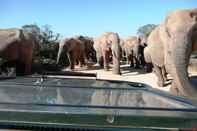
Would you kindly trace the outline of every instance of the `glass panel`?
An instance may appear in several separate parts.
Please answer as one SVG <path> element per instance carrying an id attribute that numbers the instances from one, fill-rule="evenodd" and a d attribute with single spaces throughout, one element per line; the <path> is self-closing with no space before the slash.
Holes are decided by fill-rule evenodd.
<path id="1" fill-rule="evenodd" d="M 52 79 L 48 78 L 43 80 L 39 83 L 37 78 L 25 78 L 22 83 L 30 83 L 28 84 L 16 84 L 21 82 L 21 79 L 16 79 L 1 81 L 0 84 L 0 102 L 23 103 L 28 103 L 51 104 L 59 104 L 80 105 L 103 106 L 127 107 L 148 107 L 169 108 L 190 108 L 194 107 L 189 104 L 170 98 L 161 95 L 147 90 L 142 90 L 123 83 L 121 84 L 115 83 L 111 83 L 106 81 L 92 80 L 68 79 Z M 13 82 L 9 84 L 7 82 Z M 83 88 L 87 86 L 89 88 Z M 68 87 L 63 87 L 66 85 Z M 111 87 L 111 89 L 108 88 Z"/>

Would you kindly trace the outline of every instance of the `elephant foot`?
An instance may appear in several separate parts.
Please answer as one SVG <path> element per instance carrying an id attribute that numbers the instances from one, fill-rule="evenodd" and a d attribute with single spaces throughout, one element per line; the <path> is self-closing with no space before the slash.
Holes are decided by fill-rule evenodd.
<path id="1" fill-rule="evenodd" d="M 164 77 L 164 82 L 167 82 L 168 81 L 167 77 Z"/>
<path id="2" fill-rule="evenodd" d="M 153 70 L 153 66 L 151 65 L 153 64 L 147 63 L 144 68 L 146 69 L 144 70 L 148 73 L 152 72 Z"/>
<path id="3" fill-rule="evenodd" d="M 121 75 L 123 74 L 119 71 L 113 71 L 112 73 L 116 75 Z"/>
<path id="4" fill-rule="evenodd" d="M 176 96 L 180 94 L 179 90 L 177 89 L 179 88 L 173 87 L 171 85 L 170 89 L 170 93 L 173 95 L 177 95 Z"/>
<path id="5" fill-rule="evenodd" d="M 130 64 L 130 68 L 133 68 L 135 66 L 132 64 Z"/>
<path id="6" fill-rule="evenodd" d="M 105 71 L 109 71 L 109 68 L 104 68 Z"/>
<path id="7" fill-rule="evenodd" d="M 134 69 L 140 69 L 140 67 L 138 66 L 134 66 Z"/>
<path id="8" fill-rule="evenodd" d="M 175 83 L 176 82 L 172 82 L 172 84 L 170 88 L 170 93 L 177 96 L 178 95 L 180 95 L 180 92 Z"/>
<path id="9" fill-rule="evenodd" d="M 164 87 L 164 82 L 162 81 L 158 81 L 157 84 L 159 87 Z"/>
<path id="10" fill-rule="evenodd" d="M 70 66 L 65 69 L 67 71 L 74 71 L 74 68 L 71 68 Z"/>
<path id="11" fill-rule="evenodd" d="M 98 63 L 97 63 L 93 66 L 97 66 L 97 67 L 101 65 Z"/>

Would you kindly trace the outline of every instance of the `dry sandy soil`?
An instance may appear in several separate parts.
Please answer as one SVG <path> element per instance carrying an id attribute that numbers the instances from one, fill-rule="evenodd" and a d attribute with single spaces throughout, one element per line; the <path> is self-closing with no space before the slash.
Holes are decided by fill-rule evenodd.
<path id="1" fill-rule="evenodd" d="M 128 66 L 130 65 L 121 65 L 121 67 L 122 75 L 114 75 L 111 70 L 109 71 L 104 71 L 103 69 L 99 69 L 99 67 L 95 65 L 92 66 L 88 68 L 90 69 L 85 70 L 81 69 L 80 72 L 93 73 L 97 73 L 97 78 L 102 79 L 119 80 L 135 82 L 139 82 L 144 83 L 154 88 L 156 88 L 165 91 L 169 91 L 170 86 L 171 82 L 171 80 L 170 80 L 167 82 L 165 87 L 158 87 L 156 83 L 157 82 L 157 78 L 154 73 L 147 73 L 142 69 L 132 69 Z M 191 76 L 197 76 L 197 70 L 194 70 L 194 68 L 190 68 L 189 71 Z M 168 79 L 171 79 L 169 75 L 168 74 Z M 197 65 L 194 66 L 197 67 Z"/>

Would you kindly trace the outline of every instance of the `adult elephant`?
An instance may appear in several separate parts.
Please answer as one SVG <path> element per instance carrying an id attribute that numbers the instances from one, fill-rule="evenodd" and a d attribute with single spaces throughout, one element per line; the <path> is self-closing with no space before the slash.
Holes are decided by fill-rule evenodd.
<path id="1" fill-rule="evenodd" d="M 144 66 L 145 62 L 144 61 L 144 56 L 143 52 L 145 45 L 144 41 L 142 41 L 142 38 L 134 36 L 130 36 L 132 37 L 129 37 L 125 40 L 122 48 L 126 55 L 127 59 L 127 63 L 130 64 L 130 67 L 139 68 L 140 65 Z"/>
<path id="2" fill-rule="evenodd" d="M 94 42 L 92 38 L 85 36 L 78 36 L 77 38 L 83 42 L 85 46 L 85 57 L 86 61 L 96 62 L 96 52 L 94 48 Z"/>
<path id="3" fill-rule="evenodd" d="M 193 51 L 197 50 L 197 9 L 190 9 L 186 10 L 177 10 L 169 14 L 166 18 L 164 22 L 155 29 L 154 30 L 150 35 L 148 39 L 148 45 L 147 50 L 145 53 L 146 57 L 150 58 L 152 62 L 154 65 L 154 70 L 155 70 L 160 73 L 160 77 L 162 73 L 162 68 L 166 68 L 167 72 L 168 72 L 172 75 L 173 79 L 172 88 L 171 86 L 172 91 L 175 91 L 173 93 L 187 96 L 192 97 L 196 97 L 197 91 L 197 85 L 192 85 L 192 84 L 189 78 L 187 70 L 189 62 L 190 55 Z"/>
<path id="4" fill-rule="evenodd" d="M 167 81 L 166 70 L 164 56 L 164 43 L 161 42 L 161 36 L 159 35 L 159 31 L 161 27 L 160 26 L 162 25 L 160 25 L 153 30 L 148 38 L 148 45 L 145 49 L 144 51 L 145 59 L 146 63 L 148 64 L 152 63 L 154 68 L 153 70 L 156 75 L 158 79 L 157 84 L 159 87 L 163 87 L 165 83 L 166 79 Z"/>
<path id="5" fill-rule="evenodd" d="M 0 29 L 0 56 L 8 61 L 11 61 L 15 63 L 17 68 L 16 69 L 16 73 L 18 69 L 17 65 L 20 63 L 20 65 L 24 65 L 24 72 L 21 73 L 24 74 L 29 74 L 31 73 L 31 69 L 33 54 L 33 50 L 35 45 L 35 41 L 33 35 L 21 29 Z"/>
<path id="6" fill-rule="evenodd" d="M 77 63 L 78 61 L 80 66 L 81 66 L 85 64 L 84 57 L 85 59 L 85 46 L 83 42 L 77 38 L 67 38 L 62 40 L 61 40 L 59 44 L 59 49 L 57 57 L 57 62 L 56 62 L 58 65 L 62 52 L 63 54 L 63 50 L 66 53 L 69 61 L 69 67 L 72 71 L 74 69 L 76 61 Z"/>
<path id="7" fill-rule="evenodd" d="M 95 42 L 94 47 L 96 51 L 97 55 L 97 60 L 100 64 L 100 65 L 104 64 L 103 65 L 105 70 L 109 70 L 109 66 L 110 56 L 112 56 L 113 64 L 113 68 L 112 70 L 113 74 L 121 74 L 120 69 L 120 59 L 121 51 L 119 35 L 117 33 L 111 32 L 105 32 L 102 36 L 96 39 Z M 102 62 L 103 60 L 103 63 Z"/>

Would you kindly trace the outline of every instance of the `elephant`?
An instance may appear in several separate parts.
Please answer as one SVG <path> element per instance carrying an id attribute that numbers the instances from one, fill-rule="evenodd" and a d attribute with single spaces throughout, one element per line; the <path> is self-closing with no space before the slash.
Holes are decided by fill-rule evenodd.
<path id="1" fill-rule="evenodd" d="M 94 44 L 95 42 L 94 47 L 96 51 L 97 63 L 98 63 L 102 66 L 103 65 L 105 70 L 108 71 L 109 69 L 109 65 L 111 55 L 112 57 L 113 64 L 113 68 L 112 70 L 113 74 L 121 74 L 120 69 L 120 58 L 121 54 L 120 39 L 118 33 L 110 32 L 104 32 L 99 38 L 95 39 Z"/>
<path id="2" fill-rule="evenodd" d="M 77 38 L 83 42 L 85 46 L 85 57 L 86 61 L 96 62 L 96 50 L 94 48 L 94 42 L 92 38 L 83 36 L 78 36 Z"/>
<path id="3" fill-rule="evenodd" d="M 58 51 L 56 64 L 58 64 L 62 53 L 63 53 L 63 51 L 66 53 L 69 61 L 69 68 L 70 70 L 74 70 L 75 66 L 75 63 L 78 62 L 80 66 L 85 65 L 85 59 L 84 61 L 85 55 L 85 46 L 83 42 L 77 38 L 66 38 L 62 40 L 61 40 L 59 44 L 59 49 Z"/>
<path id="4" fill-rule="evenodd" d="M 145 53 L 144 51 L 146 60 L 149 58 L 148 62 L 152 62 L 154 66 L 154 70 L 159 73 L 159 80 L 163 81 L 162 78 L 163 77 L 162 72 L 162 68 L 165 68 L 168 73 L 170 73 L 173 79 L 172 85 L 171 87 L 172 93 L 178 95 L 182 95 L 195 98 L 197 93 L 197 85 L 192 84 L 188 75 L 188 71 L 187 70 L 189 62 L 189 59 L 192 52 L 197 50 L 197 9 L 183 9 L 181 10 L 176 10 L 170 13 L 166 18 L 163 23 L 162 23 L 157 27 L 153 30 L 148 38 L 148 45 L 146 50 Z"/>
<path id="5" fill-rule="evenodd" d="M 93 46 L 96 52 L 96 59 L 97 65 L 100 65 L 98 66 L 103 67 L 103 58 L 101 50 L 100 42 L 100 38 L 95 38 L 94 41 L 94 45 Z"/>
<path id="6" fill-rule="evenodd" d="M 21 75 L 27 75 L 31 73 L 31 69 L 33 56 L 34 47 L 36 46 L 36 42 L 32 34 L 28 32 L 21 29 L 13 28 L 14 29 L 9 28 L 11 29 L 0 29 L 0 57 L 8 61 L 11 61 L 15 63 L 16 65 L 16 73 L 20 70 L 17 65 L 20 64 L 20 65 L 24 65 L 24 71 L 18 74 Z M 22 68 L 21 66 L 20 68 Z"/>
<path id="7" fill-rule="evenodd" d="M 143 52 L 145 45 L 144 41 L 142 41 L 142 38 L 134 36 L 131 36 L 124 40 L 124 45 L 123 43 L 122 48 L 126 55 L 127 59 L 127 63 L 130 64 L 130 67 L 139 68 L 140 65 L 144 66 L 145 65 L 144 56 Z"/>
<path id="8" fill-rule="evenodd" d="M 166 70 L 164 60 L 164 51 L 163 53 L 164 48 L 162 43 L 159 42 L 161 41 L 159 35 L 158 37 L 158 32 L 160 27 L 159 26 L 157 27 L 153 30 L 148 38 L 148 45 L 145 49 L 144 51 L 145 59 L 146 63 L 148 64 L 152 63 L 153 65 L 153 70 L 156 75 L 158 79 L 157 84 L 159 87 L 163 87 L 164 86 L 166 79 L 167 81 Z M 156 56 L 157 55 L 159 56 Z"/>

